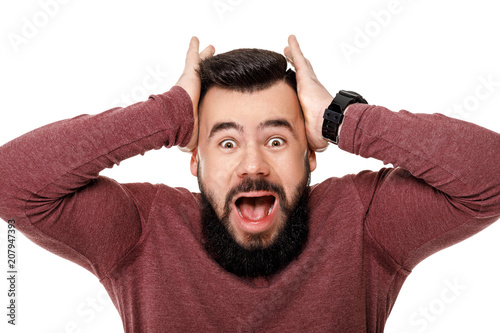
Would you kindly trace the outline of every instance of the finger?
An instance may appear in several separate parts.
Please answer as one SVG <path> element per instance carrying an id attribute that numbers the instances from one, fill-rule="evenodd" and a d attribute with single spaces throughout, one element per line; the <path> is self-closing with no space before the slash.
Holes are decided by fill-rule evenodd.
<path id="1" fill-rule="evenodd" d="M 290 35 L 288 39 L 288 43 L 291 50 L 293 53 L 294 51 L 298 54 L 302 56 L 303 56 L 303 54 L 300 48 L 300 46 L 297 39 L 295 35 Z"/>
<path id="2" fill-rule="evenodd" d="M 291 53 L 290 48 L 289 46 L 286 46 L 284 50 L 284 54 L 288 62 L 294 67 L 295 67 L 294 65 L 293 58 Z"/>
<path id="3" fill-rule="evenodd" d="M 290 35 L 288 39 L 288 45 L 289 43 L 288 50 L 289 56 L 286 56 L 291 59 L 296 69 L 299 70 L 303 68 L 307 67 L 307 62 L 300 48 L 300 46 L 296 38 L 296 36 L 292 35 Z"/>
<path id="4" fill-rule="evenodd" d="M 215 51 L 215 50 L 214 46 L 210 45 L 209 44 L 199 55 L 200 59 L 203 60 L 208 58 L 214 55 Z"/>
<path id="5" fill-rule="evenodd" d="M 197 37 L 193 36 L 190 41 L 190 42 L 186 57 L 186 67 L 195 65 L 198 61 L 199 53 L 199 41 Z"/>

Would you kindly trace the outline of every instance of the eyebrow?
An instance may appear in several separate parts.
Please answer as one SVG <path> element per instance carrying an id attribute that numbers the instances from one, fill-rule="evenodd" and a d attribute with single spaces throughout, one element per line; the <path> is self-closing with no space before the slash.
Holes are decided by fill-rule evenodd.
<path id="1" fill-rule="evenodd" d="M 275 127 L 280 127 L 288 129 L 294 137 L 298 137 L 296 133 L 290 122 L 284 119 L 273 119 L 262 122 L 258 125 L 258 130 L 260 131 L 266 128 Z M 217 133 L 221 131 L 230 129 L 234 129 L 241 133 L 245 132 L 244 131 L 243 126 L 234 122 L 219 122 L 214 125 L 211 129 L 208 139 L 210 139 Z"/>
<path id="2" fill-rule="evenodd" d="M 296 132 L 290 123 L 290 122 L 284 119 L 274 119 L 272 120 L 268 120 L 260 123 L 257 130 L 261 130 L 265 128 L 272 127 L 280 127 L 288 129 L 295 138 L 297 138 L 297 136 Z"/>
<path id="3" fill-rule="evenodd" d="M 218 132 L 229 129 L 235 129 L 239 132 L 243 132 L 243 127 L 240 125 L 234 122 L 219 122 L 214 125 L 211 130 L 208 138 L 210 139 L 211 138 Z"/>

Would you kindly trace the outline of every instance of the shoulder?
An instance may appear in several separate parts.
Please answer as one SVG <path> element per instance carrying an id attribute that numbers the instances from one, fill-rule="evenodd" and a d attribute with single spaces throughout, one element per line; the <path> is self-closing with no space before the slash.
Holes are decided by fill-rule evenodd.
<path id="1" fill-rule="evenodd" d="M 367 209 L 376 191 L 383 183 L 392 178 L 408 178 L 405 171 L 392 168 L 384 168 L 377 171 L 366 170 L 355 174 L 351 174 L 340 177 L 332 177 L 327 179 L 320 183 L 311 186 L 311 201 L 328 199 L 337 200 L 348 197 L 352 200 L 359 201 Z"/>
<path id="2" fill-rule="evenodd" d="M 185 208 L 187 205 L 191 207 L 200 205 L 200 195 L 185 188 L 179 187 L 171 187 L 164 184 L 138 183 L 126 183 L 128 184 L 123 184 L 124 188 L 129 192 L 136 204 L 136 205 L 143 215 L 147 215 L 153 206 L 160 205 L 174 208 Z"/>

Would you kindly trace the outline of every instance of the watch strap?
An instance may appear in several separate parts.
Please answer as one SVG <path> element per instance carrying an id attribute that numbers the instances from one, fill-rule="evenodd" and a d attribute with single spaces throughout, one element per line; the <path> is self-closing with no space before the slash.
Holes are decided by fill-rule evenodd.
<path id="1" fill-rule="evenodd" d="M 322 130 L 322 136 L 327 140 L 335 144 L 338 144 L 338 128 L 342 123 L 344 116 L 344 112 L 349 105 L 355 103 L 362 103 L 367 104 L 367 101 L 360 95 L 354 92 L 350 91 L 341 90 L 335 97 L 329 106 L 325 111 L 323 117 L 324 118 Z"/>

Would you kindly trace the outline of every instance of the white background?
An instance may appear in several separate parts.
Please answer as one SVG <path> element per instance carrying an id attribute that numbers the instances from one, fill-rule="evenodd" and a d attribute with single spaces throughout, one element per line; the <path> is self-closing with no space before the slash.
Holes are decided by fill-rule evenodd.
<path id="1" fill-rule="evenodd" d="M 132 102 L 147 98 L 148 94 L 165 92 L 174 84 L 182 71 L 186 49 L 191 35 L 199 36 L 203 48 L 212 43 L 219 53 L 241 47 L 259 47 L 282 52 L 289 34 L 296 34 L 306 56 L 310 59 L 321 81 L 333 93 L 342 88 L 361 92 L 373 104 L 383 105 L 394 110 L 404 109 L 426 113 L 441 112 L 500 132 L 500 50 L 498 39 L 500 28 L 499 12 L 494 1 L 481 0 L 471 1 L 390 0 L 362 1 L 265 1 L 261 0 L 131 1 L 21 0 L 0 3 L 0 145 L 30 130 L 50 122 L 84 113 L 97 113 L 118 105 L 127 105 L 127 95 Z M 426 260 L 417 267 L 405 283 L 387 324 L 386 332 L 500 332 L 500 280 L 500 225 L 494 225 L 479 234 Z M 120 318 L 96 278 L 85 270 L 45 251 L 18 235 L 19 278 L 18 315 L 16 328 L 7 324 L 7 290 L 6 277 L 0 283 L 0 332 L 122 332 Z M 175 149 L 164 149 L 131 159 L 103 173 L 122 182 L 158 182 L 197 190 L 196 179 L 189 174 L 189 156 Z M 328 177 L 383 167 L 380 162 L 349 155 L 332 146 L 319 156 L 318 170 L 313 173 L 313 184 Z M 6 224 L 0 230 L 0 276 L 6 276 Z M 429 317 L 424 317 L 418 312 L 428 308 Z M 494 84 L 486 86 L 482 80 L 491 80 Z M 450 289 L 449 284 L 459 284 L 458 289 Z M 455 111 L 454 105 L 461 106 L 463 112 Z"/>

